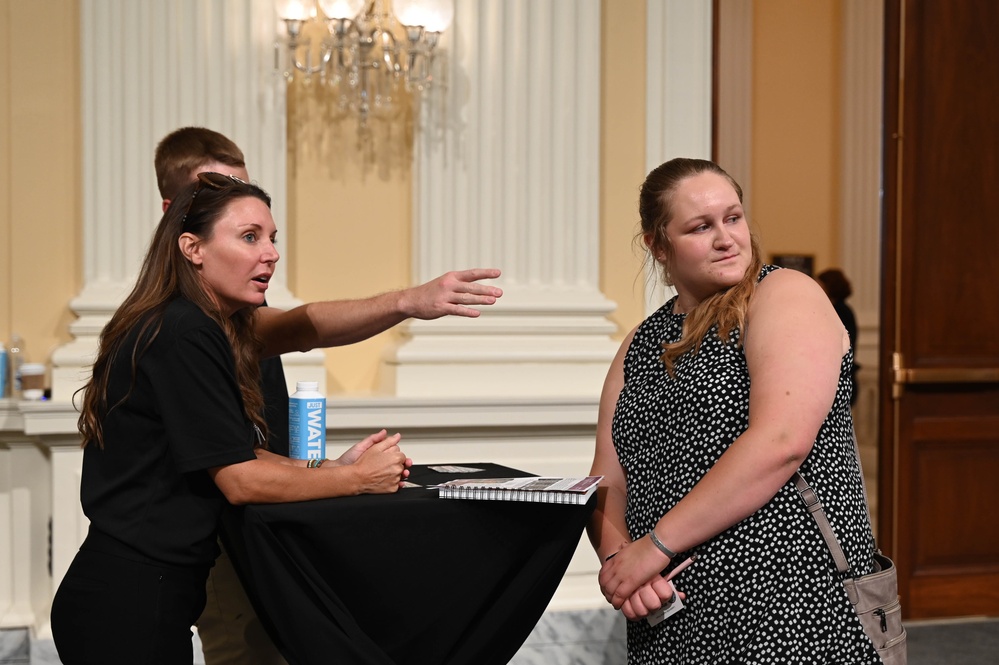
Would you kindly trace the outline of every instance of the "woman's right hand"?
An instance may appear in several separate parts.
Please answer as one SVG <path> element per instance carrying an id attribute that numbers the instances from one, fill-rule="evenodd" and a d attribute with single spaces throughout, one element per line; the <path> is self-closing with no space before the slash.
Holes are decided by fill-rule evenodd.
<path id="1" fill-rule="evenodd" d="M 388 436 L 383 431 L 368 437 L 350 450 L 360 449 L 360 455 L 349 465 L 356 475 L 358 482 L 358 493 L 363 494 L 392 493 L 398 490 L 402 481 L 408 474 L 408 467 L 411 463 L 398 445 L 402 436 L 398 433 Z"/>

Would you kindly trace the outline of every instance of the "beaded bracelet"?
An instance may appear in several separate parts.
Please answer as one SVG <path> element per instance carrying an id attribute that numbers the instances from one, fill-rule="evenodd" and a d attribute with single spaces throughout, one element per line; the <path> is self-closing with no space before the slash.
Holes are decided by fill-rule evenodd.
<path id="1" fill-rule="evenodd" d="M 328 459 L 310 459 L 307 464 L 307 468 L 318 468 L 322 466 L 322 464 Z"/>
<path id="2" fill-rule="evenodd" d="M 653 544 L 664 554 L 672 560 L 676 558 L 677 554 L 664 545 L 660 539 L 659 539 L 654 530 L 650 530 L 649 536 Z"/>

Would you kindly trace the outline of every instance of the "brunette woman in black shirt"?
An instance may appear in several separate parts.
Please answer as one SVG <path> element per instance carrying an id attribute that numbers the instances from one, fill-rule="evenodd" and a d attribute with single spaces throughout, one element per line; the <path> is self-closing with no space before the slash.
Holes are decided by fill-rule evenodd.
<path id="1" fill-rule="evenodd" d="M 259 383 L 259 358 L 289 351 L 279 321 L 258 319 L 255 309 L 262 304 L 279 255 L 275 248 L 276 230 L 265 191 L 232 176 L 204 172 L 167 209 L 155 233 L 134 289 L 104 328 L 91 380 L 86 384 L 79 425 L 84 447 L 81 498 L 91 529 L 56 593 L 51 614 L 53 634 L 62 663 L 190 663 L 193 659 L 190 628 L 204 607 L 206 575 L 216 556 L 218 519 L 224 504 L 280 502 L 398 490 L 410 463 L 399 447 L 400 436 L 377 432 L 318 468 L 268 452 L 262 445 L 267 432 Z"/>

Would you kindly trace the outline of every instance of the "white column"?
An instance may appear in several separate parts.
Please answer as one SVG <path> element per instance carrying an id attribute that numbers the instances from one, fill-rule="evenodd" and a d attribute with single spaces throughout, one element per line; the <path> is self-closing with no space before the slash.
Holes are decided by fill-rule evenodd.
<path id="1" fill-rule="evenodd" d="M 847 0 L 843 3 L 841 135 L 840 266 L 852 283 L 853 294 L 850 300 L 858 319 L 858 348 L 855 355 L 862 368 L 860 375 L 860 395 L 854 410 L 861 444 L 876 440 L 878 403 L 877 386 L 878 366 L 881 259 L 880 254 L 882 114 L 883 72 L 883 3 Z"/>
<path id="2" fill-rule="evenodd" d="M 84 514 L 80 501 L 83 453 L 79 446 L 79 438 L 73 433 L 67 433 L 60 436 L 45 436 L 42 442 L 48 450 L 51 460 L 52 493 L 51 559 L 51 586 L 49 598 L 50 603 L 87 533 L 90 522 Z M 47 624 L 39 622 L 39 632 L 46 632 Z"/>
<path id="3" fill-rule="evenodd" d="M 157 142 L 174 129 L 189 125 L 207 126 L 232 138 L 244 152 L 250 175 L 273 195 L 272 210 L 279 228 L 285 228 L 285 142 L 284 87 L 279 73 L 273 73 L 273 45 L 277 20 L 271 0 L 173 0 L 169 2 L 122 2 L 115 0 L 81 0 L 81 86 L 83 138 L 83 289 L 70 305 L 79 318 L 69 326 L 74 340 L 52 354 L 53 399 L 66 402 L 85 380 L 97 346 L 97 336 L 133 283 L 162 210 L 152 161 Z M 279 261 L 268 296 L 271 304 L 284 307 L 298 304 L 287 289 L 285 265 Z M 307 364 L 323 364 L 321 351 L 306 359 Z"/>
<path id="4" fill-rule="evenodd" d="M 843 63 L 841 145 L 842 157 L 841 220 L 841 263 L 854 288 L 852 302 L 860 318 L 866 322 L 877 323 L 879 307 L 880 267 L 881 159 L 882 108 L 883 8 L 880 3 L 873 3 L 862 0 L 846 0 L 843 9 Z"/>
<path id="5" fill-rule="evenodd" d="M 617 345 L 610 340 L 616 326 L 605 317 L 616 306 L 599 291 L 599 156 L 600 0 L 456 0 L 455 23 L 446 35 L 451 67 L 443 123 L 420 133 L 415 159 L 415 281 L 423 282 L 451 269 L 470 267 L 501 267 L 504 297 L 475 320 L 453 318 L 409 324 L 405 341 L 386 355 L 383 375 L 386 389 L 400 396 L 448 396 L 597 395 Z"/>
<path id="6" fill-rule="evenodd" d="M 711 159 L 712 61 L 712 0 L 647 0 L 647 33 L 646 172 L 670 159 L 680 157 Z M 647 279 L 646 310 L 650 314 L 672 296 L 672 290 L 663 289 L 661 278 L 657 275 Z"/>

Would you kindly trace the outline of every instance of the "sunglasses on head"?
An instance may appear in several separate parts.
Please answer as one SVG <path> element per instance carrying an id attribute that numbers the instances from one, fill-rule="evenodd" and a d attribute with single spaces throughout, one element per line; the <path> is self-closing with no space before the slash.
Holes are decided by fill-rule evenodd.
<path id="1" fill-rule="evenodd" d="M 182 219 L 181 228 L 184 228 L 187 218 L 190 213 L 198 193 L 204 188 L 210 188 L 216 190 L 221 190 L 238 185 L 246 185 L 249 184 L 236 176 L 214 172 L 202 172 L 197 175 L 198 180 L 190 201 Z"/>

